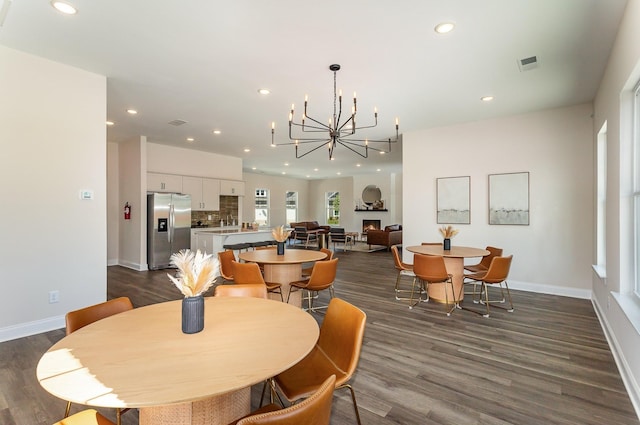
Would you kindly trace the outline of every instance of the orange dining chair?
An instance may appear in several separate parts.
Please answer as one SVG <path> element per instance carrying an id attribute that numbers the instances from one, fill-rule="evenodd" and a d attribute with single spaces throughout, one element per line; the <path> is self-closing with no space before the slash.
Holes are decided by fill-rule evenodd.
<path id="1" fill-rule="evenodd" d="M 514 309 L 507 281 L 513 255 L 506 257 L 498 256 L 493 258 L 487 272 L 479 272 L 465 277 L 475 282 L 482 284 L 483 287 L 480 293 L 480 303 L 486 305 L 486 313 L 480 313 L 485 317 L 489 317 L 490 311 L 489 304 L 505 303 L 506 299 L 502 285 L 504 283 L 507 293 L 509 303 L 509 307 L 504 309 L 512 313 Z M 489 296 L 488 285 L 499 285 L 502 299 L 489 300 Z M 483 291 L 486 299 L 482 300 L 482 293 Z M 503 307 L 496 306 L 503 309 Z M 475 299 L 475 290 L 474 297 Z"/>
<path id="2" fill-rule="evenodd" d="M 334 252 L 332 250 L 325 248 L 321 248 L 320 251 L 321 252 L 325 253 L 327 256 L 323 259 L 318 261 L 328 261 L 332 259 L 333 257 Z M 302 272 L 302 276 L 310 276 L 313 269 L 313 264 L 311 267 L 303 268 Z"/>
<path id="3" fill-rule="evenodd" d="M 331 375 L 336 375 L 335 390 L 346 388 L 350 391 L 357 422 L 361 424 L 354 390 L 349 383 L 358 365 L 366 322 L 366 315 L 363 311 L 351 304 L 339 298 L 333 298 L 330 302 L 325 316 L 321 326 L 318 341 L 310 353 L 299 362 L 287 370 L 274 377 L 272 381 L 288 401 L 292 402 L 311 396 L 325 381 Z"/>
<path id="4" fill-rule="evenodd" d="M 479 263 L 471 265 L 465 265 L 464 268 L 466 270 L 473 273 L 482 272 L 486 272 L 489 267 L 493 258 L 497 256 L 502 256 L 503 249 L 490 246 L 487 246 L 485 249 L 490 253 L 482 258 Z"/>
<path id="5" fill-rule="evenodd" d="M 276 404 L 271 404 L 264 406 L 253 412 L 248 416 L 242 418 L 228 425 L 296 425 L 300 424 L 309 425 L 330 425 L 331 410 L 336 378 L 335 375 L 330 375 L 311 396 L 300 402 L 292 405 L 286 408 L 283 408 Z"/>
<path id="6" fill-rule="evenodd" d="M 133 309 L 133 305 L 128 297 L 120 297 L 108 301 L 73 311 L 67 313 L 65 317 L 67 335 L 71 334 L 79 329 L 99 320 L 119 313 Z M 121 425 L 121 414 L 130 409 L 117 409 L 116 411 L 116 425 Z M 68 402 L 65 411 L 64 417 L 68 419 L 72 402 Z M 81 422 L 71 422 L 74 423 L 83 423 Z M 93 422 L 98 424 L 101 422 Z"/>
<path id="7" fill-rule="evenodd" d="M 219 285 L 215 287 L 214 294 L 215 297 L 245 297 L 268 298 L 266 285 L 262 284 L 243 284 L 233 283 L 235 284 Z"/>
<path id="8" fill-rule="evenodd" d="M 413 303 L 416 284 L 415 280 L 412 288 L 412 292 L 410 298 L 410 303 L 409 308 L 411 309 L 421 301 L 429 301 L 428 286 L 432 284 L 443 284 L 444 286 L 446 309 L 447 316 L 451 315 L 457 304 L 454 299 L 453 307 L 449 308 L 449 303 L 447 285 L 451 288 L 451 294 L 455 297 L 452 280 L 452 275 L 447 272 L 444 260 L 444 257 L 436 255 L 427 255 L 415 254 L 414 259 L 413 271 L 420 282 L 420 290 L 426 294 L 426 299 L 422 300 L 420 291 L 417 302 Z"/>
<path id="9" fill-rule="evenodd" d="M 338 258 L 327 261 L 319 261 L 315 263 L 311 274 L 308 278 L 299 281 L 291 282 L 287 302 L 288 304 L 291 293 L 300 290 L 307 290 L 307 295 L 306 299 L 308 303 L 307 311 L 315 311 L 320 309 L 327 308 L 327 306 L 322 306 L 314 307 L 313 303 L 316 294 L 320 291 L 329 289 L 331 300 L 334 296 L 334 292 L 333 283 L 336 278 Z"/>
<path id="10" fill-rule="evenodd" d="M 233 250 L 226 250 L 224 251 L 218 252 L 218 256 L 220 267 L 220 273 L 222 277 L 225 281 L 232 282 L 234 281 L 232 262 L 237 260 Z"/>
<path id="11" fill-rule="evenodd" d="M 283 297 L 280 283 L 270 282 L 265 282 L 259 266 L 257 263 L 239 263 L 234 261 L 232 262 L 234 281 L 237 284 L 260 284 L 265 285 L 268 293 L 276 293 L 280 295 L 281 301 L 283 301 Z"/>
<path id="12" fill-rule="evenodd" d="M 94 409 L 87 409 L 65 418 L 52 425 L 117 425 L 102 415 Z"/>
<path id="13" fill-rule="evenodd" d="M 413 265 L 408 263 L 404 263 L 401 259 L 397 246 L 394 245 L 390 248 L 394 259 L 394 265 L 396 270 L 398 271 L 395 283 L 395 300 L 410 300 L 406 297 L 399 297 L 399 293 L 411 292 L 411 290 L 405 289 L 399 289 L 399 285 L 402 277 L 407 275 L 413 279 L 413 284 L 415 284 L 416 276 L 413 270 Z"/>

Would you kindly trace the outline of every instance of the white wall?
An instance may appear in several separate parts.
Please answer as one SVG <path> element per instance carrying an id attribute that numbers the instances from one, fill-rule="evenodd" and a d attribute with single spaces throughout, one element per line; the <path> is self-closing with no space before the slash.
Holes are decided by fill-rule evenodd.
<path id="1" fill-rule="evenodd" d="M 3 200 L 0 218 L 2 281 L 3 295 L 0 299 L 0 342 L 65 326 L 64 315 L 67 311 L 106 300 L 106 78 L 101 76 L 0 46 L 0 175 L 4 182 L 0 187 L 0 196 Z M 48 291 L 59 290 L 60 302 L 52 304 L 48 303 Z M 93 190 L 93 200 L 80 200 L 80 190 Z"/>
<path id="2" fill-rule="evenodd" d="M 311 200 L 309 194 L 309 182 L 307 180 L 245 172 L 243 176 L 245 183 L 245 195 L 242 199 L 243 203 L 243 222 L 254 222 L 254 212 L 255 190 L 259 188 L 270 190 L 270 221 L 272 227 L 286 225 L 285 196 L 287 191 L 297 191 L 299 208 L 298 213 L 299 220 L 305 220 L 309 215 L 309 206 Z"/>
<path id="3" fill-rule="evenodd" d="M 119 260 L 119 221 L 122 217 L 124 205 L 120 205 L 119 193 L 118 144 L 114 143 L 107 143 L 107 265 L 117 265 Z"/>
<path id="4" fill-rule="evenodd" d="M 424 241 L 440 240 L 436 218 L 436 177 L 471 176 L 471 225 L 454 225 L 460 231 L 451 243 L 465 246 L 483 247 L 487 245 L 502 247 L 506 255 L 514 254 L 509 283 L 514 288 L 589 298 L 591 286 L 591 258 L 593 250 L 593 167 L 592 108 L 590 104 L 408 133 L 403 135 L 404 246 L 417 245 Z M 530 172 L 530 226 L 488 225 L 488 174 Z M 405 260 L 412 261 L 406 251 Z"/>
<path id="5" fill-rule="evenodd" d="M 182 175 L 204 177 L 231 180 L 242 180 L 242 159 L 240 158 L 189 149 L 178 148 L 154 143 L 147 143 L 147 167 L 146 171 Z"/>
<path id="6" fill-rule="evenodd" d="M 629 0 L 606 71 L 594 103 L 594 135 L 607 122 L 607 166 L 606 251 L 606 280 L 592 273 L 593 300 L 602 321 L 613 352 L 637 413 L 640 415 L 640 311 L 640 302 L 633 296 L 634 274 L 633 219 L 631 195 L 633 188 L 632 163 L 632 91 L 640 78 L 640 0 Z M 592 261 L 595 263 L 595 253 Z"/>
<path id="7" fill-rule="evenodd" d="M 308 217 L 301 217 L 301 221 L 318 221 L 319 224 L 327 224 L 326 197 L 326 192 L 339 192 L 341 204 L 340 209 L 340 225 L 347 228 L 344 230 L 350 231 L 349 224 L 353 223 L 354 218 L 353 203 L 354 196 L 353 179 L 352 177 L 321 180 L 314 180 L 310 181 L 309 190 L 311 205 Z"/>

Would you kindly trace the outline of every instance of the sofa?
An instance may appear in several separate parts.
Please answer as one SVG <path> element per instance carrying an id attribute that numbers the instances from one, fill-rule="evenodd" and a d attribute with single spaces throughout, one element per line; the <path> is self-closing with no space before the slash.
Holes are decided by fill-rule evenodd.
<path id="1" fill-rule="evenodd" d="M 385 226 L 385 228 L 381 230 L 377 230 L 375 229 L 367 231 L 367 241 L 370 250 L 372 245 L 377 245 L 386 246 L 388 251 L 392 245 L 402 245 L 402 225 L 398 224 L 391 225 Z"/>

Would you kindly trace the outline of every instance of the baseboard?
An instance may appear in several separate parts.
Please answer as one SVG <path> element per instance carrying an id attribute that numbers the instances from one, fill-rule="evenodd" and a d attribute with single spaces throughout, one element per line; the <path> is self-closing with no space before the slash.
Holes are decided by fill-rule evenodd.
<path id="1" fill-rule="evenodd" d="M 527 291 L 528 292 L 540 293 L 554 295 L 572 297 L 570 298 L 588 299 L 592 298 L 592 289 L 585 289 L 543 284 L 518 281 L 510 279 L 509 278 L 508 283 L 510 289 Z"/>
<path id="2" fill-rule="evenodd" d="M 113 264 L 113 265 L 117 265 L 128 268 L 138 271 L 148 271 L 148 265 L 146 264 L 142 264 L 125 261 L 120 260 L 117 264 Z"/>
<path id="3" fill-rule="evenodd" d="M 35 321 L 10 326 L 0 329 L 0 342 L 3 342 L 49 331 L 59 329 L 65 327 L 65 318 L 63 314 L 62 316 L 57 316 Z"/>

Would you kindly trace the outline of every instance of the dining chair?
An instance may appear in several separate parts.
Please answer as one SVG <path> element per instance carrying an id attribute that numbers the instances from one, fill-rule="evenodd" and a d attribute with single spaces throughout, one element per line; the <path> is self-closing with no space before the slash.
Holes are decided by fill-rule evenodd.
<path id="1" fill-rule="evenodd" d="M 488 246 L 485 248 L 489 253 L 489 254 L 481 258 L 480 262 L 476 264 L 469 265 L 465 265 L 464 268 L 465 270 L 473 273 L 482 272 L 486 272 L 490 265 L 493 258 L 497 256 L 502 256 L 503 252 L 503 249 L 490 246 Z"/>
<path id="2" fill-rule="evenodd" d="M 218 285 L 214 290 L 214 297 L 245 297 L 268 298 L 267 286 L 263 284 L 244 284 L 232 283 L 234 284 Z"/>
<path id="3" fill-rule="evenodd" d="M 228 282 L 233 282 L 234 280 L 232 262 L 236 260 L 235 254 L 233 250 L 226 250 L 218 252 L 218 256 L 220 267 L 220 274 L 223 279 Z"/>
<path id="4" fill-rule="evenodd" d="M 326 261 L 320 261 L 316 262 L 310 275 L 307 279 L 291 282 L 287 302 L 288 304 L 291 293 L 300 290 L 307 291 L 307 295 L 306 299 L 308 304 L 306 311 L 316 311 L 320 309 L 327 308 L 327 306 L 322 306 L 314 307 L 313 302 L 316 294 L 321 291 L 329 289 L 330 299 L 334 298 L 334 292 L 333 283 L 336 278 L 338 258 Z"/>
<path id="5" fill-rule="evenodd" d="M 66 329 L 67 336 L 81 328 L 99 320 L 122 312 L 132 310 L 133 306 L 128 297 L 120 297 L 108 301 L 69 312 L 65 315 Z M 116 411 L 116 425 L 121 425 L 121 414 L 130 409 L 122 409 L 118 408 Z M 64 417 L 68 419 L 72 402 L 68 401 L 65 411 Z"/>
<path id="6" fill-rule="evenodd" d="M 320 330 L 319 338 L 311 352 L 299 362 L 287 370 L 275 376 L 272 381 L 288 401 L 291 402 L 311 396 L 325 381 L 331 375 L 336 375 L 335 390 L 348 388 L 351 395 L 357 423 L 361 424 L 355 393 L 350 381 L 358 365 L 363 339 L 366 320 L 366 314 L 355 306 L 339 298 L 333 298 L 330 302 Z"/>
<path id="7" fill-rule="evenodd" d="M 94 409 L 87 409 L 65 418 L 53 424 L 54 425 L 117 425 L 102 415 Z"/>
<path id="8" fill-rule="evenodd" d="M 502 304 L 506 302 L 504 291 L 502 285 L 504 283 L 507 293 L 509 304 L 508 308 L 497 306 L 511 312 L 515 311 L 513 305 L 507 281 L 509 273 L 513 255 L 509 256 L 497 256 L 493 258 L 487 272 L 479 272 L 465 277 L 468 279 L 480 283 L 483 287 L 480 296 L 479 302 L 485 305 L 486 309 L 485 313 L 476 313 L 481 314 L 485 317 L 489 317 L 490 313 L 490 304 Z M 501 299 L 489 300 L 489 285 L 498 285 L 501 292 Z M 482 301 L 482 292 L 484 292 L 485 299 Z M 476 311 L 465 308 L 470 311 Z M 462 286 L 461 292 L 464 290 Z M 475 290 L 474 297 L 475 299 Z"/>
<path id="9" fill-rule="evenodd" d="M 248 415 L 228 425 L 264 425 L 268 424 L 281 425 L 296 425 L 300 424 L 309 425 L 329 425 L 330 422 L 333 394 L 335 387 L 336 376 L 331 374 L 320 386 L 315 393 L 302 401 L 285 408 L 273 403 L 260 408 Z"/>
<path id="10" fill-rule="evenodd" d="M 332 259 L 333 257 L 334 252 L 331 250 L 326 248 L 322 248 L 319 250 L 327 255 L 324 259 L 318 261 L 328 261 Z M 302 271 L 302 276 L 310 276 L 313 269 L 314 263 L 311 267 L 303 268 Z"/>
<path id="11" fill-rule="evenodd" d="M 234 280 L 235 284 L 260 284 L 265 285 L 267 292 L 279 294 L 282 302 L 283 301 L 283 297 L 280 283 L 272 282 L 266 282 L 263 277 L 262 273 L 258 264 L 256 263 L 240 263 L 233 260 L 232 265 Z"/>
<path id="12" fill-rule="evenodd" d="M 408 301 L 411 298 L 405 297 L 399 297 L 399 294 L 403 293 L 412 292 L 408 289 L 399 289 L 399 285 L 402 277 L 407 275 L 413 279 L 412 287 L 414 283 L 415 285 L 416 276 L 413 270 L 413 264 L 405 263 L 401 260 L 399 252 L 397 246 L 394 245 L 390 248 L 394 259 L 394 268 L 398 271 L 395 284 L 395 299 L 398 300 Z"/>
<path id="13" fill-rule="evenodd" d="M 437 255 L 426 255 L 416 254 L 414 257 L 413 270 L 417 278 L 412 286 L 412 290 L 410 298 L 409 308 L 411 309 L 421 301 L 425 302 L 429 300 L 428 290 L 428 286 L 432 284 L 444 284 L 445 300 L 446 305 L 445 307 L 447 316 L 450 316 L 457 304 L 454 299 L 454 305 L 449 309 L 449 292 L 447 289 L 447 283 L 450 288 L 452 296 L 455 298 L 452 279 L 452 275 L 447 272 L 446 266 L 444 261 L 444 257 Z M 414 295 L 417 281 L 419 281 L 419 292 L 417 301 L 413 304 Z M 422 300 L 422 290 L 426 295 L 426 299 Z"/>

